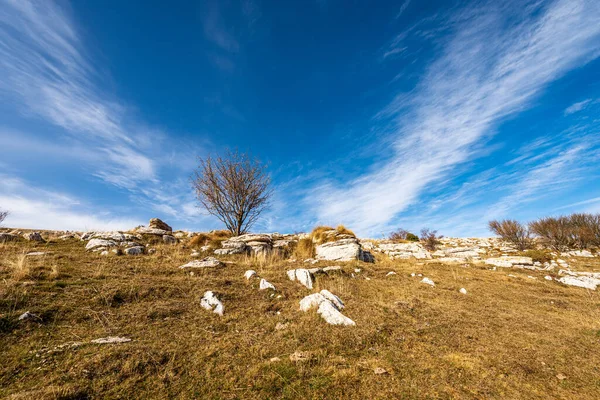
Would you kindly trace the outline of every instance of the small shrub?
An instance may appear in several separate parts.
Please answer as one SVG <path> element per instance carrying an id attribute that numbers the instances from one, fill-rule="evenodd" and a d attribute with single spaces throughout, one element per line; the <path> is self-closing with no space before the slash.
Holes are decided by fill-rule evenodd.
<path id="1" fill-rule="evenodd" d="M 501 221 L 493 220 L 488 222 L 489 229 L 504 240 L 516 246 L 520 251 L 531 247 L 531 238 L 529 230 L 527 227 L 515 220 L 506 219 Z"/>
<path id="2" fill-rule="evenodd" d="M 418 242 L 420 240 L 419 236 L 418 236 L 414 234 L 409 232 L 406 236 L 406 240 L 410 242 Z"/>
<path id="3" fill-rule="evenodd" d="M 203 246 L 209 245 L 213 248 L 217 248 L 221 247 L 221 242 L 230 238 L 231 236 L 230 232 L 225 230 L 216 230 L 206 233 L 200 233 L 194 236 L 188 243 L 189 246 L 199 248 Z"/>
<path id="4" fill-rule="evenodd" d="M 399 229 L 393 232 L 389 235 L 388 239 L 393 241 L 400 242 L 404 241 L 415 242 L 419 241 L 419 237 L 416 235 L 404 229 L 400 228 Z"/>
<path id="5" fill-rule="evenodd" d="M 430 251 L 434 251 L 440 243 L 439 239 L 444 237 L 441 235 L 437 236 L 437 231 L 432 231 L 427 228 L 423 228 L 421 232 L 420 240 L 425 248 Z"/>
<path id="6" fill-rule="evenodd" d="M 2 224 L 2 223 L 6 218 L 9 214 L 9 212 L 7 211 L 0 210 L 0 224 Z"/>

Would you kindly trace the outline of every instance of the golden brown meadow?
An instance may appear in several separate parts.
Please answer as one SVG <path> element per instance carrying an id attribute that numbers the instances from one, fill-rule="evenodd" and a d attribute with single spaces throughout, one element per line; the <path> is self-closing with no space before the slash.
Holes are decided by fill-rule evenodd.
<path id="1" fill-rule="evenodd" d="M 375 265 L 358 262 L 342 263 L 344 273 L 318 276 L 315 289 L 329 289 L 347 303 L 343 313 L 355 321 L 356 327 L 329 326 L 315 313 L 298 311 L 298 301 L 311 291 L 286 277 L 285 270 L 306 265 L 273 257 L 266 259 L 239 256 L 221 257 L 229 262 L 224 268 L 187 272 L 176 268 L 192 259 L 185 243 L 172 246 L 156 245 L 156 254 L 139 256 L 104 256 L 84 251 L 84 242 L 74 239 L 40 244 L 24 242 L 0 244 L 0 397 L 11 399 L 163 399 L 167 398 L 248 399 L 387 399 L 406 398 L 515 399 L 600 399 L 600 297 L 597 292 L 543 280 L 546 273 L 469 265 L 448 265 L 401 260 L 393 261 L 378 253 Z M 223 318 L 201 308 L 198 302 L 205 290 L 214 290 L 226 306 Z M 250 267 L 277 287 L 276 295 L 258 289 L 258 280 L 245 281 L 242 273 Z M 105 336 L 121 336 L 133 339 L 130 343 L 98 345 L 89 341 Z M 600 271 L 598 258 L 577 260 L 572 269 Z M 424 284 L 410 273 L 421 273 L 437 282 L 435 288 Z M 17 317 L 28 310 L 40 318 L 18 322 Z M 304 361 L 292 361 L 289 356 L 298 351 L 307 353 Z M 42 256 L 22 256 L 29 251 L 48 252 Z M 74 342 L 86 343 L 77 347 L 59 346 Z M 388 373 L 374 374 L 375 368 L 382 368 Z M 458 293 L 464 286 L 468 295 Z M 355 267 L 362 270 L 352 277 Z M 392 270 L 398 275 L 385 276 Z M 316 266 L 334 265 L 322 262 Z"/>

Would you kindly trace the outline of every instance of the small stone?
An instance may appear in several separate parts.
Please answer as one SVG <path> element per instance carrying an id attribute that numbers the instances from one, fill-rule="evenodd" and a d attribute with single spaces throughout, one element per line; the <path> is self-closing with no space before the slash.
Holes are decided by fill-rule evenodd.
<path id="1" fill-rule="evenodd" d="M 145 249 L 143 246 L 133 246 L 135 247 L 131 247 L 124 250 L 124 253 L 128 255 L 142 255 Z"/>
<path id="2" fill-rule="evenodd" d="M 397 275 L 396 272 L 392 271 L 391 271 L 387 273 L 386 276 L 390 276 Z"/>
<path id="3" fill-rule="evenodd" d="M 553 279 L 551 276 L 547 275 L 543 278 L 549 281 L 552 281 Z"/>
<path id="4" fill-rule="evenodd" d="M 312 354 L 310 352 L 304 351 L 298 351 L 298 350 L 289 356 L 290 361 L 295 362 L 303 362 L 308 361 L 312 358 Z"/>
<path id="5" fill-rule="evenodd" d="M 275 327 L 275 330 L 284 330 L 288 328 L 289 327 L 289 323 L 284 323 L 278 322 Z"/>
<path id="6" fill-rule="evenodd" d="M 429 278 L 426 277 L 421 280 L 421 283 L 424 283 L 431 286 L 435 286 L 435 283 Z"/>
<path id="7" fill-rule="evenodd" d="M 467 290 L 465 288 L 461 288 L 459 291 L 460 293 L 465 295 L 467 294 Z"/>
<path id="8" fill-rule="evenodd" d="M 274 285 L 270 283 L 263 278 L 262 278 L 259 285 L 259 290 L 264 290 L 269 289 L 276 290 Z"/>
<path id="9" fill-rule="evenodd" d="M 378 367 L 374 369 L 374 373 L 377 375 L 381 375 L 388 374 L 388 371 L 383 368 L 379 367 Z"/>
<path id="10" fill-rule="evenodd" d="M 564 380 L 567 379 L 567 376 L 563 375 L 565 374 L 560 373 L 556 375 L 556 378 L 560 380 Z"/>
<path id="11" fill-rule="evenodd" d="M 252 270 L 248 270 L 244 273 L 244 277 L 248 280 L 257 275 L 256 271 Z"/>
<path id="12" fill-rule="evenodd" d="M 269 360 L 271 362 L 278 362 L 282 360 L 278 357 L 274 357 Z"/>
<path id="13" fill-rule="evenodd" d="M 34 314 L 28 311 L 19 316 L 18 319 L 20 321 L 25 321 L 34 319 L 41 320 L 41 318 Z"/>

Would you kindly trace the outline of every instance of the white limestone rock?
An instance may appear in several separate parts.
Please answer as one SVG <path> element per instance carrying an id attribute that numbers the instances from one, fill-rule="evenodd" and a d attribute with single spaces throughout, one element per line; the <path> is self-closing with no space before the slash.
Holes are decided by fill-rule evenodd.
<path id="1" fill-rule="evenodd" d="M 213 257 L 206 257 L 200 260 L 193 260 L 179 267 L 180 269 L 195 268 L 212 268 L 224 266 L 224 264 L 219 260 Z"/>
<path id="2" fill-rule="evenodd" d="M 100 338 L 92 340 L 91 339 L 91 343 L 98 344 L 117 344 L 130 342 L 133 340 L 132 339 L 124 337 L 116 337 L 112 336 L 110 337 Z"/>
<path id="3" fill-rule="evenodd" d="M 39 232 L 31 232 L 23 234 L 23 236 L 26 240 L 31 241 L 43 242 L 44 240 Z"/>
<path id="4" fill-rule="evenodd" d="M 109 240 L 94 238 L 89 241 L 86 245 L 86 250 L 93 250 L 97 248 L 99 248 L 116 247 L 117 245 L 114 240 Z"/>
<path id="5" fill-rule="evenodd" d="M 328 301 L 320 302 L 317 312 L 328 324 L 333 325 L 355 326 L 356 324 L 353 320 L 343 315 L 332 303 Z"/>
<path id="6" fill-rule="evenodd" d="M 377 249 L 387 255 L 392 259 L 408 259 L 412 258 L 419 259 L 431 259 L 432 257 L 430 253 L 419 243 L 381 243 Z"/>
<path id="7" fill-rule="evenodd" d="M 224 311 L 224 307 L 222 303 L 216 296 L 212 291 L 206 291 L 200 301 L 201 306 L 205 309 L 213 312 L 221 316 L 223 315 Z"/>
<path id="8" fill-rule="evenodd" d="M 435 285 L 434 281 L 429 278 L 425 277 L 421 280 L 421 284 L 422 283 L 432 286 L 436 286 Z"/>
<path id="9" fill-rule="evenodd" d="M 165 244 L 176 244 L 178 243 L 178 239 L 175 237 L 171 235 L 164 235 L 163 234 L 162 239 Z"/>
<path id="10" fill-rule="evenodd" d="M 500 256 L 502 257 L 490 258 L 486 259 L 485 263 L 489 265 L 493 265 L 497 267 L 503 267 L 508 268 L 516 266 L 533 266 L 533 261 L 531 257 L 515 256 Z"/>
<path id="11" fill-rule="evenodd" d="M 248 280 L 252 278 L 253 277 L 257 276 L 257 275 L 256 271 L 252 270 L 248 270 L 244 273 L 244 277 Z"/>
<path id="12" fill-rule="evenodd" d="M 462 288 L 458 291 L 462 294 L 465 295 L 467 294 L 467 290 L 464 288 Z"/>
<path id="13" fill-rule="evenodd" d="M 370 253 L 363 251 L 357 239 L 353 238 L 347 238 L 319 245 L 315 248 L 317 260 L 346 261 L 361 260 L 367 262 L 374 262 L 372 255 Z"/>
<path id="14" fill-rule="evenodd" d="M 263 278 L 261 278 L 259 286 L 259 290 L 264 290 L 269 289 L 276 290 L 275 286 Z"/>

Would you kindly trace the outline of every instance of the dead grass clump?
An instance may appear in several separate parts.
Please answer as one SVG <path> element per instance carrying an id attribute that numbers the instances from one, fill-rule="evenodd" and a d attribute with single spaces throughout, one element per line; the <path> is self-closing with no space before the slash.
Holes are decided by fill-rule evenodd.
<path id="1" fill-rule="evenodd" d="M 191 247 L 199 248 L 207 245 L 213 248 L 217 248 L 221 247 L 221 243 L 231 237 L 231 233 L 226 230 L 216 230 L 206 233 L 200 233 L 196 235 L 192 238 L 188 244 Z"/>
<path id="2" fill-rule="evenodd" d="M 538 262 L 543 263 L 550 262 L 553 258 L 552 254 L 550 251 L 543 249 L 528 249 L 520 254 L 526 257 L 531 257 L 534 262 Z"/>
<path id="3" fill-rule="evenodd" d="M 348 237 L 357 237 L 353 232 L 342 225 L 339 225 L 336 229 L 328 226 L 318 226 L 311 231 L 310 237 L 315 244 L 321 244 L 338 240 L 338 239 Z"/>
<path id="4" fill-rule="evenodd" d="M 488 222 L 489 229 L 504 240 L 514 245 L 520 250 L 524 250 L 530 247 L 532 243 L 529 230 L 526 226 L 515 220 L 506 219 L 501 221 L 493 220 Z"/>
<path id="5" fill-rule="evenodd" d="M 15 281 L 19 281 L 27 279 L 31 277 L 31 267 L 28 262 L 26 254 L 19 254 L 16 259 L 9 264 L 12 269 L 12 277 Z"/>
<path id="6" fill-rule="evenodd" d="M 296 258 L 302 260 L 315 257 L 315 247 L 312 239 L 310 238 L 304 238 L 299 240 L 295 247 L 294 252 Z"/>

